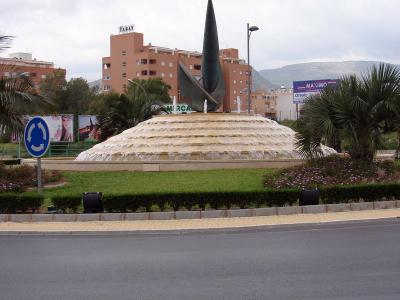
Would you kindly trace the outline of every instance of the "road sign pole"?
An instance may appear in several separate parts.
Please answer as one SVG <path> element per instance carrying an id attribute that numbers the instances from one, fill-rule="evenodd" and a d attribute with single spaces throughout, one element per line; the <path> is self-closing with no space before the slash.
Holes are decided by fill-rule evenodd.
<path id="1" fill-rule="evenodd" d="M 37 189 L 38 193 L 42 193 L 42 178 L 41 161 L 41 157 L 46 154 L 50 144 L 50 132 L 48 126 L 46 122 L 43 118 L 35 116 L 29 121 L 25 127 L 24 134 L 24 142 L 27 150 L 30 155 L 37 158 Z"/>
<path id="2" fill-rule="evenodd" d="M 42 180 L 41 163 L 41 159 L 39 156 L 37 159 L 37 189 L 38 193 L 41 193 L 42 191 Z"/>
<path id="3" fill-rule="evenodd" d="M 21 137 L 19 132 L 18 135 L 18 159 L 21 159 Z"/>

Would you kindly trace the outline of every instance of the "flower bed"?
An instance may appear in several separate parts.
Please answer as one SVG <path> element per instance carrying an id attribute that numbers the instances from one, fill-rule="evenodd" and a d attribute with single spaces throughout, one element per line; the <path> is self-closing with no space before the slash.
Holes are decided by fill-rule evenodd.
<path id="1" fill-rule="evenodd" d="M 301 189 L 306 188 L 327 187 L 341 185 L 349 185 L 362 184 L 381 183 L 398 182 L 400 178 L 400 174 L 399 169 L 390 161 L 379 162 L 356 161 L 346 157 L 332 156 L 308 162 L 304 165 L 282 170 L 277 173 L 270 175 L 266 175 L 264 183 L 267 188 L 296 188 Z"/>
<path id="2" fill-rule="evenodd" d="M 15 167 L 8 167 L 0 163 L 0 193 L 5 192 L 21 192 L 29 188 L 37 185 L 36 168 L 24 165 Z M 43 179 L 43 183 L 56 182 L 60 181 L 62 177 L 60 172 L 55 171 L 51 171 L 43 170 L 42 173 Z"/>

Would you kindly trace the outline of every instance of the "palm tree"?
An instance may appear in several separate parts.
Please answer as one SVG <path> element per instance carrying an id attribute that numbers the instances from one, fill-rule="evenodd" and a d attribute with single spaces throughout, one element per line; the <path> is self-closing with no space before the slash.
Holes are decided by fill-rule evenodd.
<path id="1" fill-rule="evenodd" d="M 339 148 L 342 140 L 347 140 L 350 146 L 349 153 L 354 159 L 361 159 L 372 160 L 375 153 L 381 142 L 381 134 L 387 121 L 394 116 L 400 116 L 400 69 L 390 64 L 381 64 L 377 67 L 372 67 L 369 73 L 359 78 L 353 75 L 343 77 L 337 89 L 327 89 L 318 96 L 311 97 L 303 107 L 301 124 L 304 124 L 299 131 L 297 146 L 302 154 L 311 158 L 320 156 L 321 152 L 320 143 Z"/>
<path id="2" fill-rule="evenodd" d="M 0 52 L 5 49 L 8 48 L 9 48 L 9 44 L 12 38 L 13 38 L 12 36 L 8 36 L 0 35 Z"/>
<path id="3" fill-rule="evenodd" d="M 21 132 L 24 124 L 24 116 L 30 113 L 34 113 L 40 111 L 43 107 L 43 105 L 50 105 L 50 103 L 43 97 L 39 95 L 35 89 L 34 83 L 26 75 L 18 73 L 18 68 L 11 64 L 9 65 L 5 65 L 0 68 L 0 134 L 6 132 L 14 131 Z M 8 47 L 8 45 L 12 37 L 8 36 L 0 36 L 0 51 Z M 3 75 L 5 72 L 9 74 L 8 76 Z"/>
<path id="4" fill-rule="evenodd" d="M 35 97 L 34 86 L 28 77 L 19 75 L 8 77 L 0 76 L 0 128 L 4 131 L 15 130 L 20 131 L 23 126 L 23 117 L 26 112 L 26 104 L 35 102 Z M 1 68 L 0 73 L 4 74 L 3 69 L 7 69 L 11 74 L 14 69 L 12 66 L 8 68 Z"/>
<path id="5" fill-rule="evenodd" d="M 101 101 L 98 121 L 101 134 L 101 140 L 104 140 L 113 135 L 118 134 L 127 129 L 133 127 L 159 113 L 165 111 L 163 105 L 170 100 L 168 93 L 170 86 L 166 84 L 160 79 L 156 78 L 157 79 L 141 80 L 135 79 L 130 82 L 125 94 L 118 95 L 114 93 L 106 95 Z"/>

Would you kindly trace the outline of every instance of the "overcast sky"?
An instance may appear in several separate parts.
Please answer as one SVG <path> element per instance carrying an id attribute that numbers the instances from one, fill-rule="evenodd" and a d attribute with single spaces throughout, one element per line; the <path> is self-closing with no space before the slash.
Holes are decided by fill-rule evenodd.
<path id="1" fill-rule="evenodd" d="M 317 61 L 372 60 L 400 63 L 400 0 L 214 0 L 214 4 L 219 34 L 220 48 L 228 47 L 239 48 L 241 58 L 246 58 L 246 22 L 259 26 L 260 30 L 251 36 L 251 56 L 252 64 L 257 70 L 280 67 L 288 64 Z M 57 67 L 66 68 L 68 78 L 81 76 L 91 81 L 101 78 L 101 57 L 109 55 L 109 35 L 118 33 L 118 25 L 136 24 L 136 31 L 144 33 L 145 43 L 173 48 L 201 51 L 207 0 L 31 0 L 2 1 L 0 15 L 0 33 L 15 36 L 10 49 L 0 54 L 2 57 L 13 52 L 30 52 L 39 60 L 53 61 Z"/>

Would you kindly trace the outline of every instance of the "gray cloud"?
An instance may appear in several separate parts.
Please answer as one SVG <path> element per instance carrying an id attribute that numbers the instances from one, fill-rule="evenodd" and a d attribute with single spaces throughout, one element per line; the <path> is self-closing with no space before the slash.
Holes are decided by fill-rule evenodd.
<path id="1" fill-rule="evenodd" d="M 246 23 L 250 22 L 261 29 L 251 37 L 251 49 L 252 63 L 256 69 L 270 68 L 298 62 L 331 60 L 378 60 L 399 63 L 400 44 L 396 40 L 400 33 L 400 20 L 397 15 L 399 6 L 398 0 L 266 0 L 214 0 L 219 32 L 220 46 L 239 48 L 242 57 L 246 57 Z M 207 0 L 161 0 L 133 1 L 115 0 L 111 2 L 103 0 L 16 0 L 3 3 L 0 15 L 0 32 L 17 36 L 7 53 L 18 51 L 30 51 L 38 59 L 54 61 L 56 65 L 67 69 L 68 77 L 82 76 L 90 80 L 101 78 L 101 57 L 109 54 L 109 36 L 116 33 L 119 25 L 136 23 L 137 31 L 145 33 L 145 42 L 162 46 L 201 51 L 206 4 Z"/>

